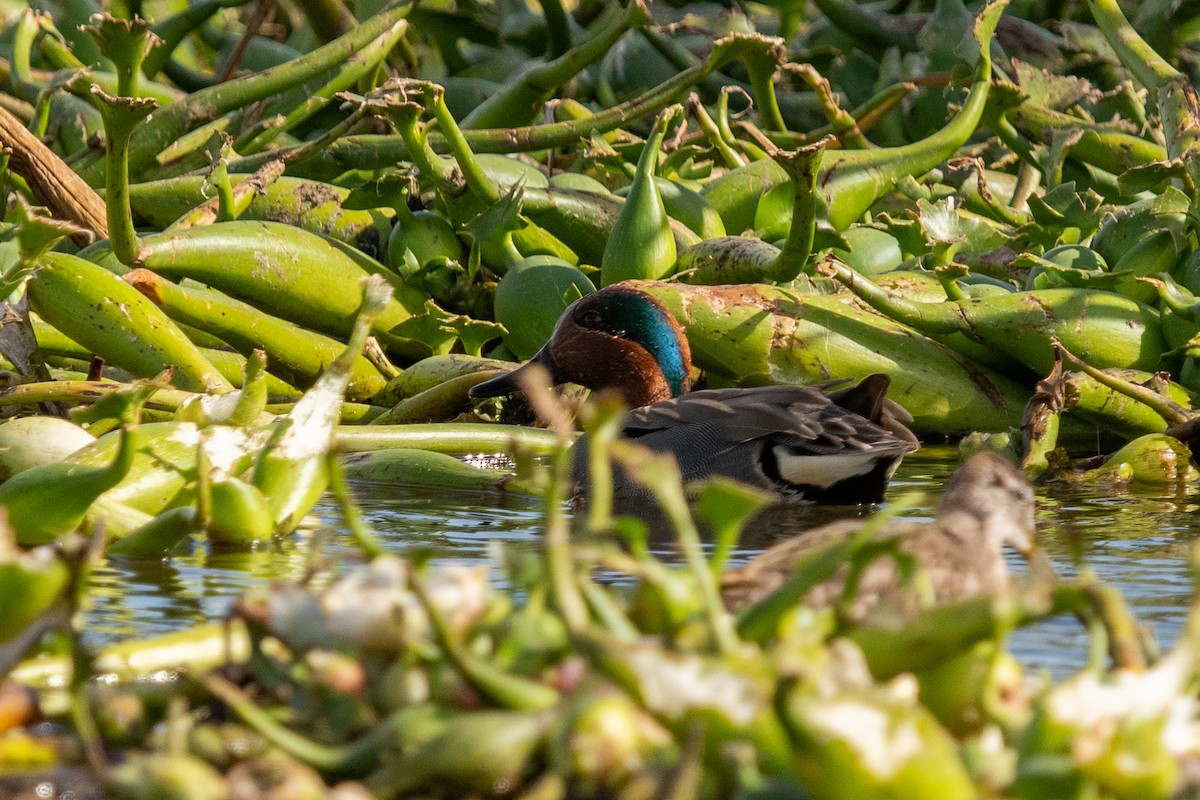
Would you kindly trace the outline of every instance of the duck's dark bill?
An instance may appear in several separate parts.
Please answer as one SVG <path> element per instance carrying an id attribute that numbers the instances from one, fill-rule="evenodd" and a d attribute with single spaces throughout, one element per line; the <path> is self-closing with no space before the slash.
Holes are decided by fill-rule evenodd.
<path id="1" fill-rule="evenodd" d="M 521 390 L 521 382 L 526 371 L 535 365 L 547 371 L 550 375 L 552 382 L 557 383 L 561 382 L 556 365 L 547 352 L 547 348 L 543 347 L 528 362 L 509 372 L 478 384 L 470 388 L 468 392 L 469 396 L 476 399 L 502 396 L 512 394 Z"/>

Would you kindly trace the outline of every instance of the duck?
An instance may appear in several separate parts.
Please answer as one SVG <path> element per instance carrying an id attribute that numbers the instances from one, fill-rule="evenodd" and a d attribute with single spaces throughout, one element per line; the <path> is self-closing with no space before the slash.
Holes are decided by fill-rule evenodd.
<path id="1" fill-rule="evenodd" d="M 896 557 L 886 552 L 876 556 L 861 572 L 854 595 L 844 610 L 852 623 L 886 614 L 908 620 L 923 604 L 952 602 L 1006 591 L 1012 582 L 1003 551 L 1009 545 L 1028 560 L 1035 552 L 1035 494 L 1026 476 L 1002 455 L 984 450 L 965 459 L 946 484 L 931 521 L 891 520 L 875 533 L 875 542 L 895 541 L 897 551 L 912 561 L 911 580 L 903 580 Z M 845 541 L 868 524 L 868 519 L 843 519 L 789 537 L 755 555 L 746 565 L 724 572 L 721 582 L 721 596 L 730 610 L 741 610 L 762 600 L 784 584 L 808 556 L 836 542 Z M 804 603 L 810 607 L 827 608 L 839 603 L 850 568 L 844 564 L 829 578 L 806 593 Z"/>
<path id="2" fill-rule="evenodd" d="M 890 380 L 885 374 L 868 375 L 855 385 L 835 388 L 836 381 L 813 386 L 782 385 L 693 390 L 691 352 L 683 329 L 661 301 L 635 287 L 615 284 L 580 297 L 563 312 L 545 345 L 523 366 L 470 388 L 472 398 L 496 397 L 519 391 L 523 371 L 537 365 L 548 371 L 554 384 L 576 383 L 594 391 L 617 391 L 631 410 L 623 424 L 623 436 L 655 451 L 673 454 L 686 483 L 719 476 L 749 484 L 782 500 L 851 505 L 881 503 L 888 483 L 904 456 L 920 447 L 917 438 L 905 425 L 913 419 L 901 406 L 885 397 Z M 646 494 L 644 489 L 618 472 L 614 476 L 614 493 L 618 498 Z M 577 481 L 586 484 L 586 436 L 574 445 Z"/>

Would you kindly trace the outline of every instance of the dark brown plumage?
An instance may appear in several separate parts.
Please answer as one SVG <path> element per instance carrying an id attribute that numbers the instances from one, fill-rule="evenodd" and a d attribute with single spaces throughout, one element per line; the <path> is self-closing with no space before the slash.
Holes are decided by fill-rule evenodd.
<path id="1" fill-rule="evenodd" d="M 916 575 L 905 585 L 893 556 L 881 553 L 864 569 L 849 613 L 852 619 L 861 619 L 879 605 L 888 612 L 908 616 L 925 600 L 949 602 L 1006 589 L 1010 580 L 1002 551 L 1005 543 L 1026 554 L 1034 547 L 1034 495 L 1027 478 L 1014 466 L 999 455 L 984 452 L 969 457 L 948 481 L 932 522 L 894 521 L 877 533 L 876 540 L 895 540 L 899 551 L 912 559 Z M 822 547 L 847 538 L 864 525 L 863 519 L 838 521 L 798 535 L 770 547 L 741 568 L 727 572 L 722 581 L 722 596 L 731 608 L 739 608 L 759 601 L 779 588 L 792 575 L 801 559 Z M 849 569 L 847 564 L 830 578 L 814 587 L 804 600 L 814 607 L 829 607 L 841 596 Z"/>

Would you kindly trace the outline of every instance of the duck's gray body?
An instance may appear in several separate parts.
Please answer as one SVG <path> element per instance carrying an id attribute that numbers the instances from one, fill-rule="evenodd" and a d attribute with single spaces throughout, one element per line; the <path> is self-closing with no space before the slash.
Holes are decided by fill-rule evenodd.
<path id="1" fill-rule="evenodd" d="M 789 499 L 841 504 L 873 503 L 881 500 L 888 481 L 904 456 L 918 447 L 915 438 L 899 425 L 904 437 L 836 403 L 837 396 L 814 387 L 776 386 L 766 387 L 702 390 L 634 410 L 627 417 L 622 433 L 628 439 L 655 451 L 674 454 L 686 483 L 716 476 L 734 479 Z M 618 496 L 643 496 L 646 490 L 617 470 L 613 489 Z M 586 484 L 586 440 L 581 440 L 576 457 L 576 479 Z M 882 396 L 888 382 L 879 375 L 868 389 Z"/>

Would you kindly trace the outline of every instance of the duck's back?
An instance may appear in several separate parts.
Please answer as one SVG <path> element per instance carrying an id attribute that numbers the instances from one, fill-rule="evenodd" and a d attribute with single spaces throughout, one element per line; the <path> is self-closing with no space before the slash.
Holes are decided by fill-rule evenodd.
<path id="1" fill-rule="evenodd" d="M 623 435 L 654 450 L 674 453 L 686 482 L 714 476 L 732 478 L 791 498 L 849 504 L 881 501 L 887 482 L 904 455 L 916 448 L 915 439 L 899 437 L 875 423 L 835 403 L 828 394 L 814 387 L 775 386 L 767 387 L 702 390 L 630 412 Z M 638 488 L 618 478 L 618 493 L 639 494 Z"/>

